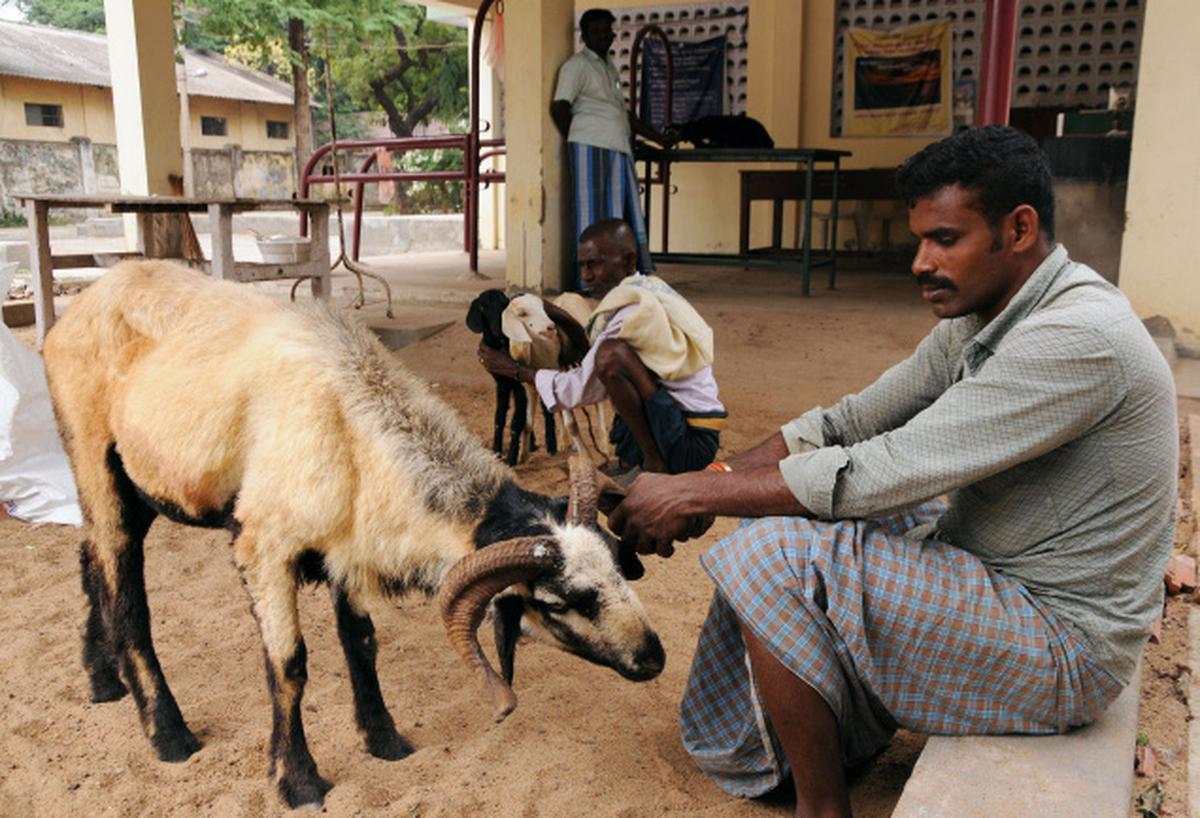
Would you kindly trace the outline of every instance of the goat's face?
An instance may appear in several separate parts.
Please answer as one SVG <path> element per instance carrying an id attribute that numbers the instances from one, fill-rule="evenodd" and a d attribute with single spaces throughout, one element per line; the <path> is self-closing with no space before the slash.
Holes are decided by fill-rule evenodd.
<path id="1" fill-rule="evenodd" d="M 513 298 L 503 312 L 502 325 L 505 334 L 510 340 L 529 343 L 537 339 L 557 341 L 557 328 L 547 314 L 540 298 L 530 293 Z"/>
<path id="2" fill-rule="evenodd" d="M 627 579 L 640 577 L 643 569 L 635 556 L 622 554 L 615 539 L 596 522 L 599 508 L 608 509 L 623 490 L 598 473 L 587 456 L 579 452 L 570 458 L 571 496 L 555 499 L 521 490 L 511 482 L 500 488 L 475 532 L 477 550 L 459 560 L 444 577 L 437 598 L 451 643 L 467 664 L 478 671 L 491 698 L 496 720 L 504 719 L 517 704 L 511 686 L 516 643 L 523 632 L 597 664 L 608 666 L 630 680 L 648 680 L 660 674 L 666 658 L 661 644 Z M 489 607 L 494 611 L 495 637 L 502 670 L 498 676 L 480 647 L 476 631 Z"/>
<path id="3" fill-rule="evenodd" d="M 501 317 L 509 302 L 508 297 L 500 289 L 491 289 L 482 292 L 470 304 L 466 320 L 468 328 L 477 333 L 481 333 L 486 343 L 493 348 L 501 348 L 505 340 L 501 325 Z"/>
<path id="4" fill-rule="evenodd" d="M 501 654 L 504 675 L 511 679 L 511 658 L 507 663 L 503 657 L 513 651 L 511 643 L 518 635 L 516 616 L 520 605 L 519 632 L 601 665 L 612 668 L 629 680 L 644 681 L 659 675 L 666 659 L 663 648 L 637 595 L 621 573 L 608 539 L 593 525 L 552 525 L 550 538 L 561 552 L 561 569 L 537 577 L 512 589 L 509 595 L 497 598 L 497 646 Z"/>

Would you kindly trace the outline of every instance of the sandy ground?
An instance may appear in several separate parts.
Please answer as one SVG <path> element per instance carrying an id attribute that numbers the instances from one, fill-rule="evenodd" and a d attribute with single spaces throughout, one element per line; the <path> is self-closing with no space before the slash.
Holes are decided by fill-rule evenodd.
<path id="1" fill-rule="evenodd" d="M 431 604 L 417 597 L 379 602 L 371 609 L 380 639 L 379 672 L 384 695 L 402 732 L 418 752 L 399 763 L 369 757 L 354 730 L 350 689 L 326 591 L 310 587 L 301 592 L 301 620 L 310 655 L 304 713 L 310 747 L 323 775 L 334 784 L 323 811 L 331 815 L 464 816 L 656 815 L 735 816 L 788 815 L 792 809 L 787 797 L 748 802 L 728 798 L 693 767 L 680 745 L 676 711 L 712 587 L 695 560 L 703 544 L 687 544 L 669 561 L 652 561 L 637 589 L 662 638 L 669 660 L 660 678 L 639 685 L 540 645 L 525 645 L 518 651 L 515 688 L 521 705 L 503 724 L 491 724 L 489 707 L 476 681 L 451 651 Z M 142 734 L 131 701 L 92 705 L 79 659 L 83 601 L 77 576 L 77 530 L 58 527 L 37 527 L 0 519 L 0 629 L 6 636 L 0 683 L 0 815 L 177 815 L 260 816 L 286 812 L 266 779 L 270 707 L 263 676 L 260 641 L 229 555 L 227 536 L 158 521 L 146 541 L 146 571 L 156 648 L 181 709 L 204 748 L 183 764 L 159 763 Z M 801 299 L 792 273 L 678 268 L 665 273 L 710 320 L 718 336 L 716 373 L 732 420 L 723 438 L 724 455 L 748 448 L 804 409 L 863 386 L 909 352 L 934 322 L 906 275 L 862 272 L 845 274 L 836 293 L 815 282 L 813 298 Z M 436 389 L 483 442 L 491 439 L 492 384 L 473 359 L 477 339 L 459 323 L 396 354 Z M 890 751 L 854 778 L 854 812 L 867 818 L 889 815 L 924 739 L 901 733 Z M 551 494 L 566 491 L 566 456 L 538 453 L 516 473 L 523 486 Z M 704 542 L 729 531 L 733 523 L 721 522 Z"/>

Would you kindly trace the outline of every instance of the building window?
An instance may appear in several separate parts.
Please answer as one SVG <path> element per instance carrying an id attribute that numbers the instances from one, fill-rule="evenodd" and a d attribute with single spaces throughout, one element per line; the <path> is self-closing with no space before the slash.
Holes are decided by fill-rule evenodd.
<path id="1" fill-rule="evenodd" d="M 271 139 L 288 139 L 289 123 L 285 121 L 266 121 L 266 127 L 267 137 Z"/>
<path id="2" fill-rule="evenodd" d="M 24 103 L 26 125 L 35 126 L 54 127 L 59 128 L 63 127 L 62 105 L 53 104 Z"/>
<path id="3" fill-rule="evenodd" d="M 203 135 L 212 136 L 225 136 L 227 133 L 227 122 L 225 117 L 217 117 L 201 116 L 201 131 Z"/>

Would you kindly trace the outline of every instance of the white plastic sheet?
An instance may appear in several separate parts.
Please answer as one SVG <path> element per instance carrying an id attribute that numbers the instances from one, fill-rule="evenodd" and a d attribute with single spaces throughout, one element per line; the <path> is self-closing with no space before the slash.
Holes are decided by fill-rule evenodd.
<path id="1" fill-rule="evenodd" d="M 82 520 L 74 479 L 58 435 L 41 358 L 15 338 L 7 326 L 0 322 L 0 501 L 12 516 L 34 523 L 54 523 L 81 526 Z M 16 264 L 0 264 L 0 293 L 7 293 L 16 270 Z"/>

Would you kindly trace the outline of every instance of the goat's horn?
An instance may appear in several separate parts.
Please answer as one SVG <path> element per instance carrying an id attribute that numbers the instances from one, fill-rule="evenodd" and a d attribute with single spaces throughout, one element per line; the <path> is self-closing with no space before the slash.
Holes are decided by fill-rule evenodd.
<path id="1" fill-rule="evenodd" d="M 577 525 L 596 522 L 599 492 L 597 484 L 597 470 L 591 459 L 579 451 L 570 455 L 569 462 L 570 488 L 567 519 L 569 523 Z"/>
<path id="2" fill-rule="evenodd" d="M 510 686 L 495 672 L 480 647 L 477 632 L 491 598 L 508 586 L 527 580 L 553 567 L 561 558 L 557 548 L 546 537 L 523 537 L 496 543 L 469 554 L 454 564 L 444 578 L 438 594 L 438 603 L 450 642 L 466 664 L 479 672 L 493 701 L 493 716 L 497 722 L 501 721 L 516 707 L 516 697 Z"/>

